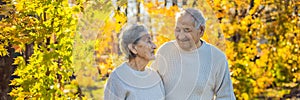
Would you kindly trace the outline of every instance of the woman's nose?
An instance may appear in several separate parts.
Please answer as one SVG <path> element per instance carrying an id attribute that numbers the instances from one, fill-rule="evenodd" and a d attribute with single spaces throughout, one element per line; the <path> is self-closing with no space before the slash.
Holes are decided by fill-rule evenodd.
<path id="1" fill-rule="evenodd" d="M 152 42 L 152 48 L 155 49 L 158 47 Z"/>

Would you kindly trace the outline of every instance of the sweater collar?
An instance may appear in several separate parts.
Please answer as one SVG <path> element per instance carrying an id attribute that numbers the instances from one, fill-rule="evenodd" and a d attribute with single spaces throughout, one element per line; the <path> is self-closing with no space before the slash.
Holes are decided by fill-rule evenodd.
<path id="1" fill-rule="evenodd" d="M 124 63 L 120 65 L 121 66 L 117 68 L 116 71 L 117 76 L 125 83 L 133 87 L 140 88 L 149 88 L 154 86 L 160 82 L 161 80 L 159 75 L 158 74 L 158 73 L 147 67 L 146 67 L 144 71 L 137 71 L 131 68 L 127 63 Z"/>

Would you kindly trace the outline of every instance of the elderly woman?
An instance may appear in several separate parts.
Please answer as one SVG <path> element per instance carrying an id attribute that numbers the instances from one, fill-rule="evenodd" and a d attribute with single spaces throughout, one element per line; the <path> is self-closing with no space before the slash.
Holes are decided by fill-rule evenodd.
<path id="1" fill-rule="evenodd" d="M 165 95 L 163 84 L 159 74 L 155 71 L 146 66 L 148 62 L 155 59 L 154 50 L 157 46 L 152 42 L 151 37 L 147 31 L 147 29 L 142 25 L 133 25 L 128 27 L 121 33 L 120 37 L 120 49 L 125 55 L 128 60 L 115 69 L 110 75 L 109 79 L 108 79 L 105 87 L 104 96 L 104 100 L 160 100 L 164 99 Z"/>

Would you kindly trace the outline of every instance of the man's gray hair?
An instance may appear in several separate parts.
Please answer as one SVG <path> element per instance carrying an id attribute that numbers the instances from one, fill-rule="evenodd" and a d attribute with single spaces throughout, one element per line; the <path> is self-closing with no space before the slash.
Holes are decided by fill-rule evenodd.
<path id="1" fill-rule="evenodd" d="M 192 8 L 188 8 L 183 10 L 177 14 L 176 15 L 176 21 L 177 21 L 179 17 L 185 14 L 190 14 L 193 18 L 195 21 L 195 25 L 196 29 L 199 29 L 200 25 L 201 25 L 205 26 L 206 22 L 206 19 L 203 14 L 201 10 L 196 9 Z"/>
<path id="2" fill-rule="evenodd" d="M 128 25 L 130 26 L 123 27 L 122 31 L 119 37 L 119 46 L 121 51 L 125 56 L 126 59 L 130 59 L 135 57 L 136 55 L 132 53 L 128 47 L 129 44 L 136 44 L 140 38 L 144 35 L 146 34 L 140 34 L 143 32 L 147 32 L 147 30 L 145 26 L 143 25 L 134 24 L 132 25 Z"/>

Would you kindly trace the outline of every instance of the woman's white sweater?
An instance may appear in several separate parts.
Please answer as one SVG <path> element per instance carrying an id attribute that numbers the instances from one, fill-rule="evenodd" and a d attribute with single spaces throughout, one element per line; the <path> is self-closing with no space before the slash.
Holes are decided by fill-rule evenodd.
<path id="1" fill-rule="evenodd" d="M 165 99 L 165 95 L 164 88 L 162 81 L 158 73 L 151 69 L 147 67 L 146 67 L 144 71 L 137 71 L 129 67 L 127 63 L 123 63 L 111 73 L 108 80 L 107 81 L 104 92 L 104 100 L 163 100 Z"/>

